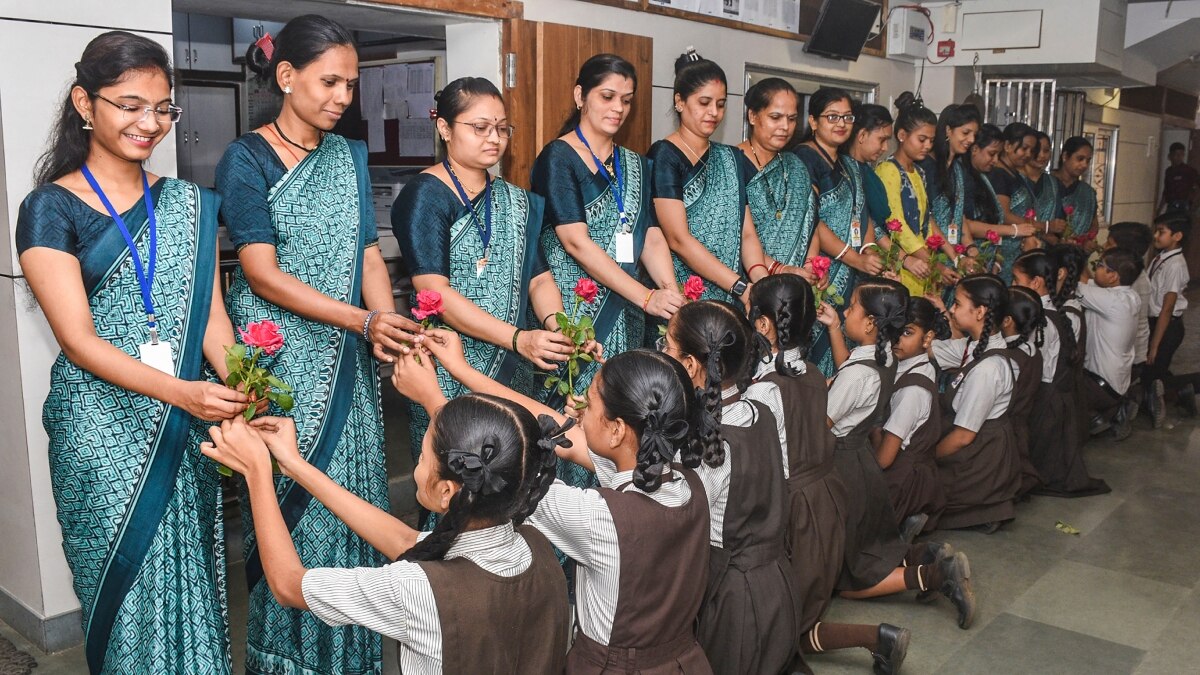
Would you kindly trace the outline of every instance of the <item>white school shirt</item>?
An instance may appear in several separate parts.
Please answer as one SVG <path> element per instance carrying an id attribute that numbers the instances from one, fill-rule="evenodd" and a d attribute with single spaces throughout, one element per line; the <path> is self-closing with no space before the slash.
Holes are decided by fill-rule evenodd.
<path id="1" fill-rule="evenodd" d="M 1124 394 L 1129 387 L 1135 354 L 1136 328 L 1139 323 L 1139 299 L 1136 292 L 1129 286 L 1103 288 L 1090 281 L 1079 286 L 1079 297 L 1086 311 L 1085 315 L 1088 331 L 1085 369 L 1100 376 L 1119 394 Z"/>
<path id="2" fill-rule="evenodd" d="M 526 522 L 539 530 L 557 547 L 576 562 L 576 610 L 579 627 L 588 637 L 603 645 L 609 644 L 618 599 L 621 557 L 616 526 L 606 501 L 597 490 L 577 488 L 556 480 Z M 673 481 L 666 476 L 658 489 L 650 494 L 640 490 L 632 482 L 633 470 L 617 472 L 614 463 L 589 451 L 599 483 L 604 487 L 615 488 L 628 483 L 622 492 L 641 492 L 660 504 L 672 508 L 685 506 L 693 495 L 681 472 L 672 470 Z"/>
<path id="3" fill-rule="evenodd" d="M 359 625 L 397 640 L 401 644 L 400 665 L 405 674 L 442 674 L 443 649 L 441 624 L 433 590 L 423 570 L 416 562 L 399 561 L 377 568 L 359 568 L 351 569 L 319 568 L 308 570 L 302 580 L 302 594 L 310 609 L 319 619 L 332 626 Z M 514 577 L 529 569 L 533 561 L 532 552 L 510 522 L 502 525 L 461 533 L 444 557 L 448 560 L 460 557 L 470 560 L 486 571 L 502 577 Z M 421 540 L 430 533 L 422 532 L 417 537 Z"/>
<path id="4" fill-rule="evenodd" d="M 1017 349 L 1031 356 L 1037 355 L 1037 348 L 1031 336 L 1031 338 L 1022 343 Z M 1021 338 L 1020 334 L 1005 338 L 1005 342 L 1010 348 L 1014 342 Z"/>
<path id="5" fill-rule="evenodd" d="M 1151 263 L 1148 269 L 1148 275 L 1151 287 L 1149 306 L 1149 317 L 1156 317 L 1161 313 L 1164 295 L 1173 291 L 1177 296 L 1173 311 L 1173 316 L 1180 317 L 1189 305 L 1183 293 L 1190 279 L 1187 265 L 1181 248 L 1160 252 Z"/>
<path id="6" fill-rule="evenodd" d="M 747 399 L 753 399 L 768 406 L 776 420 L 777 432 L 783 449 L 781 457 L 785 475 L 787 475 L 786 434 L 783 419 L 783 407 L 781 395 L 777 386 L 772 383 L 762 382 L 754 385 L 746 390 L 740 399 L 722 407 L 721 424 L 746 428 L 758 419 L 758 410 Z M 727 508 L 732 464 L 736 459 L 736 451 L 732 452 L 728 442 L 723 441 L 725 460 L 720 466 L 712 467 L 703 462 L 695 469 L 707 492 L 710 509 L 710 545 L 720 548 L 724 548 L 723 535 L 724 516 Z M 738 395 L 738 388 L 734 386 L 721 391 L 722 401 Z"/>
<path id="7" fill-rule="evenodd" d="M 876 346 L 872 344 L 855 347 L 850 353 L 846 361 L 840 366 L 830 387 L 827 402 L 827 415 L 834 423 L 831 431 L 837 437 L 844 437 L 872 414 L 876 407 L 881 389 L 880 377 L 876 369 L 868 367 L 849 367 L 853 364 L 863 362 L 875 363 Z M 886 351 L 888 365 L 893 361 L 890 349 Z"/>
<path id="8" fill-rule="evenodd" d="M 1073 297 L 1064 301 L 1063 313 L 1067 318 L 1069 324 L 1072 328 L 1078 344 L 1082 332 L 1083 325 L 1079 316 L 1083 313 L 1083 305 L 1077 297 Z M 1080 313 L 1078 314 L 1066 311 L 1067 307 L 1072 307 Z"/>
<path id="9" fill-rule="evenodd" d="M 1151 333 L 1148 319 L 1151 293 L 1151 287 L 1149 279 L 1144 270 L 1139 275 L 1132 287 L 1139 297 L 1139 310 L 1135 343 L 1134 364 L 1140 364 L 1146 361 Z"/>
<path id="10" fill-rule="evenodd" d="M 1061 338 L 1056 324 L 1047 317 L 1046 325 L 1044 332 L 1042 351 L 1043 357 L 1043 365 L 1042 382 L 1047 383 L 1053 382 L 1061 346 Z M 1044 294 L 1041 298 L 1043 308 L 1048 311 L 1058 311 L 1049 296 Z"/>
<path id="11" fill-rule="evenodd" d="M 992 356 L 985 359 L 971 370 L 965 378 L 960 374 L 956 379 L 961 381 L 951 404 L 955 412 L 954 425 L 977 433 L 986 420 L 998 418 L 1008 410 L 1019 369 L 1011 359 L 1003 356 Z M 955 340 L 934 341 L 934 356 L 942 368 L 953 368 L 964 367 L 975 359 L 973 353 L 976 342 L 964 338 Z M 987 350 L 1004 349 L 1007 345 L 1004 336 L 995 333 L 989 336 Z M 964 362 L 961 357 L 964 341 L 967 348 L 967 356 Z M 939 343 L 958 343 L 953 345 L 939 345 Z M 950 357 L 944 361 L 943 356 Z"/>
<path id="12" fill-rule="evenodd" d="M 913 434 L 929 419 L 934 401 L 930 392 L 921 387 L 912 386 L 895 389 L 890 399 L 890 412 L 883 429 L 901 439 L 901 451 L 909 446 Z M 909 372 L 927 376 L 933 383 L 937 381 L 936 372 L 927 355 L 923 353 L 898 362 L 896 381 Z"/>

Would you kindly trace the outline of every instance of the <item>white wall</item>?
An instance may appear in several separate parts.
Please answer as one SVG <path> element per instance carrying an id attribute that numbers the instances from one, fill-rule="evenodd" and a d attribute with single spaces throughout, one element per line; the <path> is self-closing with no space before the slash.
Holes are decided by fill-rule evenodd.
<path id="1" fill-rule="evenodd" d="M 20 274 L 12 244 L 19 205 L 32 187 L 32 167 L 44 148 L 50 127 L 85 44 L 105 29 L 95 27 L 119 23 L 121 29 L 141 31 L 171 51 L 169 0 L 126 0 L 117 14 L 110 5 L 83 1 L 36 3 L 0 0 L 0 64 L 0 183 L 0 273 L 18 278 L 0 278 L 0 360 L 9 376 L 0 396 L 0 466 L 0 494 L 4 495 L 4 508 L 0 510 L 0 589 L 36 617 L 46 620 L 78 609 L 62 550 L 54 502 L 50 491 L 46 436 L 41 425 L 41 408 L 48 386 L 49 367 L 59 350 L 40 310 L 32 302 Z M 171 176 L 176 172 L 174 135 L 162 141 L 149 168 Z M 40 643 L 40 636 L 26 636 Z"/>
<path id="2" fill-rule="evenodd" d="M 886 105 L 901 91 L 912 89 L 916 83 L 916 70 L 911 63 L 863 55 L 857 62 L 839 61 L 803 53 L 801 42 L 681 19 L 571 0 L 525 0 L 525 19 L 565 24 L 653 37 L 653 110 L 634 113 L 652 115 L 652 136 L 660 139 L 675 130 L 675 119 L 671 112 L 675 59 L 690 46 L 694 46 L 701 55 L 716 62 L 724 68 L 730 81 L 728 111 L 725 121 L 715 139 L 727 143 L 740 143 L 742 125 L 737 121 L 741 116 L 746 64 L 762 65 L 799 71 L 809 76 L 861 81 L 879 85 L 879 103 Z M 951 101 L 953 86 L 941 84 L 955 81 L 952 69 L 927 69 L 925 78 L 926 92 L 935 91 L 937 98 L 927 98 L 927 105 L 939 108 Z"/>
<path id="3" fill-rule="evenodd" d="M 1158 197 L 1160 193 L 1161 173 L 1159 155 L 1162 139 L 1162 124 L 1159 118 L 1143 113 L 1106 107 L 1101 110 L 1101 123 L 1119 127 L 1116 173 L 1113 194 L 1112 223 L 1130 220 L 1147 223 L 1152 221 Z"/>
<path id="4" fill-rule="evenodd" d="M 497 22 L 468 22 L 446 26 L 446 83 L 465 76 L 486 77 L 503 90 L 500 55 L 501 51 L 501 24 Z"/>

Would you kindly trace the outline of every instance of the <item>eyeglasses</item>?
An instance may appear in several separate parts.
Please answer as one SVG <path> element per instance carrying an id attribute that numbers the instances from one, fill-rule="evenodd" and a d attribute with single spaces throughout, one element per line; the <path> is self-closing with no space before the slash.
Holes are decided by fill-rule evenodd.
<path id="1" fill-rule="evenodd" d="M 1101 259 L 1098 259 L 1091 262 L 1091 268 L 1093 272 L 1096 272 L 1099 268 L 1103 268 L 1111 272 L 1115 272 L 1117 271 Z"/>
<path id="2" fill-rule="evenodd" d="M 669 348 L 666 340 L 666 336 L 659 336 L 655 342 L 655 347 L 657 351 L 665 353 Z"/>
<path id="3" fill-rule="evenodd" d="M 506 124 L 502 124 L 498 125 L 494 124 L 477 122 L 454 122 L 460 124 L 472 127 L 476 135 L 480 137 L 486 138 L 490 136 L 494 130 L 500 138 L 511 138 L 515 130 L 514 126 Z"/>
<path id="4" fill-rule="evenodd" d="M 182 117 L 183 109 L 170 103 L 166 108 L 156 108 L 152 106 L 129 105 L 115 102 L 97 93 L 93 93 L 92 95 L 116 107 L 122 111 L 122 119 L 126 122 L 130 121 L 130 115 L 136 115 L 141 110 L 141 114 L 133 120 L 138 123 L 144 121 L 152 112 L 159 123 L 175 123 Z"/>
<path id="5" fill-rule="evenodd" d="M 848 125 L 852 125 L 856 121 L 856 116 L 853 114 L 824 114 L 819 116 L 832 125 L 836 125 L 840 121 Z"/>

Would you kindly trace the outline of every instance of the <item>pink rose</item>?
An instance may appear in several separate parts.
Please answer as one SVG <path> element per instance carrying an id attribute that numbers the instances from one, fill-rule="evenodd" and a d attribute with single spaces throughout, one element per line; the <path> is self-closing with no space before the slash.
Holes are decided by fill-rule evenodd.
<path id="1" fill-rule="evenodd" d="M 968 249 L 967 245 L 961 244 L 954 244 L 954 250 L 956 254 L 961 255 L 966 253 Z"/>
<path id="2" fill-rule="evenodd" d="M 928 237 L 925 242 L 927 247 L 932 250 L 936 250 L 941 248 L 946 243 L 944 238 L 940 235 L 934 234 Z"/>
<path id="3" fill-rule="evenodd" d="M 1075 207 L 1071 205 L 1065 205 L 1063 208 L 1064 213 L 1068 218 L 1073 215 L 1075 211 Z"/>
<path id="4" fill-rule="evenodd" d="M 893 219 L 886 222 L 886 227 L 888 231 L 893 232 L 899 232 L 902 228 L 902 224 L 897 219 Z"/>
<path id="5" fill-rule="evenodd" d="M 811 263 L 814 275 L 819 279 L 824 279 L 827 275 L 831 266 L 832 261 L 827 256 L 817 256 L 811 260 Z"/>
<path id="6" fill-rule="evenodd" d="M 694 301 L 699 300 L 702 296 L 705 290 L 705 285 L 703 279 L 696 275 L 690 275 L 684 284 L 683 289 L 683 293 L 689 300 Z"/>
<path id="7" fill-rule="evenodd" d="M 246 346 L 261 348 L 266 355 L 273 355 L 284 346 L 284 339 L 277 324 L 269 320 L 257 321 L 247 325 L 245 329 L 238 328 L 239 335 Z"/>
<path id="8" fill-rule="evenodd" d="M 442 298 L 439 292 L 431 290 L 422 290 L 417 293 L 417 308 L 412 310 L 412 314 L 415 319 L 422 321 L 432 317 L 440 316 L 444 311 L 444 307 Z"/>
<path id="9" fill-rule="evenodd" d="M 574 294 L 583 302 L 589 304 L 594 301 L 598 293 L 598 287 L 596 283 L 589 278 L 584 277 L 579 279 L 576 284 L 574 290 Z"/>
<path id="10" fill-rule="evenodd" d="M 994 245 L 999 244 L 1001 239 L 1000 235 L 993 230 L 988 230 L 986 233 L 986 237 L 988 241 Z"/>
<path id="11" fill-rule="evenodd" d="M 1031 220 L 1036 218 L 1036 213 L 1034 209 L 1030 208 L 1025 212 L 1024 217 Z"/>

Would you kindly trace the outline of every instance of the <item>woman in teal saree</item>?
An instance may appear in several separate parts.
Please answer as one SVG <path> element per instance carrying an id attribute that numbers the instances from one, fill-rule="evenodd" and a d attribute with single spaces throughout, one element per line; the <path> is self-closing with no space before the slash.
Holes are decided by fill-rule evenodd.
<path id="1" fill-rule="evenodd" d="M 613 54 L 598 54 L 588 59 L 581 68 L 574 91 L 576 111 L 564 124 L 557 139 L 546 145 L 536 159 L 532 174 L 532 191 L 546 199 L 545 222 L 541 235 L 541 247 L 565 306 L 572 306 L 576 281 L 587 276 L 599 286 L 595 301 L 581 305 L 580 315 L 592 318 L 596 339 L 607 357 L 643 346 L 647 316 L 668 319 L 684 303 L 676 285 L 668 247 L 650 212 L 650 166 L 644 157 L 615 143 L 614 138 L 629 114 L 637 81 L 633 65 Z M 571 463 L 559 462 L 559 477 L 577 487 L 595 487 L 595 475 Z M 587 388 L 600 365 L 591 362 L 574 377 L 574 394 L 580 396 Z M 555 391 L 544 390 L 543 397 L 552 408 L 565 402 Z M 639 280 L 639 263 L 653 283 L 650 289 Z"/>
<path id="2" fill-rule="evenodd" d="M 1066 224 L 1061 220 L 1062 210 L 1062 187 L 1054 177 L 1048 174 L 1047 169 L 1053 153 L 1051 138 L 1039 130 L 1036 134 L 1038 141 L 1035 151 L 1027 162 L 1023 172 L 1032 187 L 1033 205 L 1036 220 L 1044 224 L 1043 237 L 1051 233 L 1061 232 Z"/>
<path id="3" fill-rule="evenodd" d="M 536 392 L 532 366 L 545 370 L 556 370 L 573 350 L 573 344 L 558 332 L 531 328 L 529 313 L 556 327 L 554 315 L 563 310 L 562 299 L 539 246 L 545 200 L 488 173 L 499 161 L 515 128 L 509 122 L 499 90 L 487 79 L 467 77 L 451 82 L 437 95 L 437 127 L 448 157 L 442 163 L 427 169 L 407 184 L 392 207 L 392 223 L 415 291 L 432 290 L 441 294 L 445 309 L 442 320 L 462 335 L 465 356 L 475 369 L 529 396 Z M 422 405 L 409 404 L 414 462 L 430 419 Z M 438 365 L 436 377 L 447 400 L 466 393 L 464 387 Z"/>
<path id="4" fill-rule="evenodd" d="M 1067 139 L 1064 143 L 1060 155 L 1058 168 L 1051 173 L 1062 192 L 1062 212 L 1067 224 L 1062 236 L 1069 241 L 1078 241 L 1086 245 L 1094 241 L 1097 228 L 1098 201 L 1095 190 L 1083 178 L 1092 162 L 1093 147 L 1087 139 L 1078 136 Z"/>
<path id="5" fill-rule="evenodd" d="M 351 33 L 325 18 L 307 14 L 288 23 L 275 40 L 273 74 L 284 93 L 284 105 L 277 120 L 232 142 L 217 169 L 217 187 L 223 198 L 222 211 L 241 263 L 229 288 L 229 313 L 237 324 L 270 318 L 281 327 L 287 346 L 260 363 L 294 388 L 295 407 L 287 414 L 295 420 L 305 458 L 347 489 L 381 508 L 388 508 L 379 383 L 371 353 L 385 361 L 418 339 L 419 325 L 396 314 L 391 285 L 377 242 L 365 144 L 330 133 L 339 113 L 349 106 L 359 70 Z M 331 627 L 310 614 L 279 606 L 264 580 L 251 521 L 244 520 L 246 576 L 250 588 L 246 669 L 251 673 L 373 674 L 381 671 L 381 636 L 360 627 Z M 281 510 L 305 565 L 350 567 L 379 565 L 379 553 L 289 479 L 278 479 Z"/>
<path id="6" fill-rule="evenodd" d="M 711 142 L 710 138 L 724 118 L 727 93 L 726 75 L 720 67 L 690 49 L 677 60 L 673 103 L 680 124 L 675 132 L 652 145 L 648 153 L 653 170 L 653 191 L 655 214 L 673 254 L 675 280 L 682 285 L 690 276 L 699 275 L 706 283 L 701 299 L 745 301 L 748 297 L 749 282 L 764 277 L 773 261 L 766 260 L 748 207 L 740 152 L 736 147 Z"/>
<path id="7" fill-rule="evenodd" d="M 1023 249 L 1027 248 L 1042 228 L 1036 217 L 1034 187 L 1022 171 L 1037 147 L 1037 131 L 1025 124 L 1015 121 L 1004 128 L 1002 137 L 1003 147 L 995 166 L 985 177 L 1001 206 L 1000 223 L 996 231 L 1003 238 L 999 248 L 1003 261 L 998 273 L 1006 284 L 1011 282 L 1013 265 Z"/>
<path id="8" fill-rule="evenodd" d="M 146 38 L 116 31 L 99 35 L 85 49 L 53 134 L 54 143 L 38 164 L 35 190 L 21 203 L 15 236 L 22 269 L 63 350 L 53 364 L 42 420 L 49 439 L 50 474 L 66 556 L 82 611 L 86 658 L 90 673 L 230 673 L 220 483 L 214 464 L 198 455 L 205 423 L 240 415 L 249 399 L 208 379 L 205 360 L 223 377 L 227 373 L 222 346 L 233 343 L 233 331 L 221 302 L 217 277 L 217 198 L 212 192 L 183 181 L 146 175 L 142 166 L 182 112 L 170 103 L 172 70 L 163 47 Z"/>

